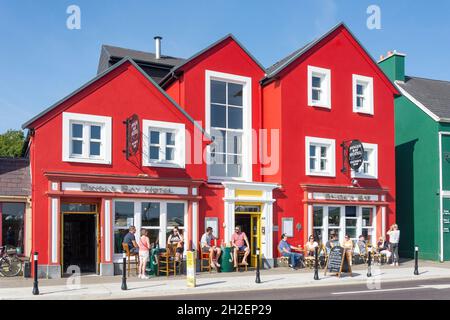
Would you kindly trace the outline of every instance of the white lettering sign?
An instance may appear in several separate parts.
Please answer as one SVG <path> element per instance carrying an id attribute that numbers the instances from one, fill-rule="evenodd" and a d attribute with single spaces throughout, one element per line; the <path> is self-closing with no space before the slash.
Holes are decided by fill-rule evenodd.
<path id="1" fill-rule="evenodd" d="M 72 183 L 68 182 L 62 184 L 62 190 L 67 191 L 97 192 L 106 193 L 117 193 L 150 194 L 165 194 L 188 195 L 188 187 L 155 186 L 137 185 L 128 185 L 106 184 L 77 183 Z"/>
<path id="2" fill-rule="evenodd" d="M 313 193 L 312 195 L 312 199 L 317 200 L 329 200 L 350 201 L 379 201 L 379 197 L 378 195 L 356 194 L 349 194 L 327 193 Z"/>

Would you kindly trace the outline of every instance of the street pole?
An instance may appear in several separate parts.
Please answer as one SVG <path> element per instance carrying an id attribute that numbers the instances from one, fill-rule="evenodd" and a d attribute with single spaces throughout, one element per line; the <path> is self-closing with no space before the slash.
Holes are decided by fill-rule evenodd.
<path id="1" fill-rule="evenodd" d="M 418 266 L 418 259 L 419 247 L 417 246 L 415 246 L 415 262 L 414 275 L 419 275 Z"/>
<path id="2" fill-rule="evenodd" d="M 123 268 L 122 279 L 121 290 L 127 290 L 126 275 L 126 254 L 127 253 L 123 252 Z"/>
<path id="3" fill-rule="evenodd" d="M 38 282 L 38 252 L 35 252 L 34 255 L 34 278 L 32 294 L 35 295 L 39 295 Z"/>
<path id="4" fill-rule="evenodd" d="M 319 280 L 318 269 L 318 247 L 316 247 L 315 250 L 315 256 L 314 273 L 314 280 Z"/>
<path id="5" fill-rule="evenodd" d="M 258 247 L 256 250 L 257 259 L 256 270 L 256 278 L 255 282 L 257 283 L 261 283 L 260 274 L 260 250 Z"/>
<path id="6" fill-rule="evenodd" d="M 372 250 L 370 249 L 368 249 L 368 268 L 367 277 L 371 277 L 372 275 L 371 271 L 372 255 Z"/>

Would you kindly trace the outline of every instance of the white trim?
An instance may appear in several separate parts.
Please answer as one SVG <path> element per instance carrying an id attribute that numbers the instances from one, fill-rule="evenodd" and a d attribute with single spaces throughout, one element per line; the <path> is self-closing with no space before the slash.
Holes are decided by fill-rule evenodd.
<path id="1" fill-rule="evenodd" d="M 58 247 L 59 249 L 58 240 L 59 220 L 58 199 L 59 198 L 51 198 L 51 252 L 51 259 L 52 263 L 57 263 L 58 261 Z"/>
<path id="2" fill-rule="evenodd" d="M 308 205 L 307 209 L 308 211 L 308 235 L 306 236 L 310 237 L 309 236 L 314 234 L 314 228 L 313 223 L 314 219 L 313 212 L 313 205 Z M 322 227 L 323 229 L 323 226 Z"/>
<path id="3" fill-rule="evenodd" d="M 329 139 L 307 136 L 305 136 L 305 171 L 306 175 L 311 176 L 319 176 L 336 177 L 336 148 L 334 139 Z M 327 172 L 315 172 L 311 171 L 309 162 L 310 158 L 310 144 L 314 144 L 327 146 L 328 152 L 328 160 L 327 158 L 329 168 Z M 320 163 L 317 164 L 320 166 Z"/>
<path id="4" fill-rule="evenodd" d="M 383 206 L 381 208 L 382 217 L 381 215 L 382 225 L 381 235 L 385 238 L 386 238 L 386 208 L 387 207 Z"/>
<path id="5" fill-rule="evenodd" d="M 404 89 L 399 85 L 399 81 L 395 81 L 396 86 L 399 91 L 403 95 L 414 104 L 418 107 L 435 121 L 440 122 L 445 122 L 446 119 L 442 119 L 432 112 L 429 109 L 416 99 Z"/>
<path id="6" fill-rule="evenodd" d="M 225 180 L 242 181 L 252 181 L 252 98 L 252 79 L 248 77 L 225 73 L 208 70 L 205 70 L 205 132 L 209 135 L 211 135 L 211 123 L 210 118 L 211 114 L 210 109 L 210 86 L 211 80 L 215 80 L 238 83 L 243 85 L 243 111 L 242 162 L 242 178 L 218 177 L 210 176 L 210 168 L 209 164 L 211 163 L 210 154 L 210 145 L 207 146 L 207 173 L 208 181 L 213 182 L 220 182 Z"/>
<path id="7" fill-rule="evenodd" d="M 324 108 L 331 109 L 331 70 L 329 69 L 321 68 L 308 65 L 307 70 L 307 86 L 308 106 L 316 107 L 320 107 Z M 324 96 L 323 101 L 317 102 L 318 101 L 313 101 L 312 96 L 312 78 L 313 74 L 317 74 L 323 79 L 324 85 L 322 93 Z"/>
<path id="8" fill-rule="evenodd" d="M 142 166 L 155 167 L 181 168 L 185 168 L 186 160 L 186 140 L 185 123 L 178 123 L 161 121 L 147 120 L 143 119 L 142 140 L 143 145 L 142 160 Z M 161 161 L 155 162 L 150 160 L 149 147 L 149 129 L 151 128 L 175 131 L 175 156 L 173 161 Z M 165 137 L 162 138 L 165 140 Z M 160 137 L 161 140 L 161 134 Z"/>
<path id="9" fill-rule="evenodd" d="M 378 179 L 378 161 L 379 157 L 378 156 L 378 144 L 376 144 L 366 143 L 362 142 L 364 150 L 364 151 L 369 150 L 373 151 L 370 157 L 371 157 L 373 161 L 372 162 L 369 158 L 370 163 L 369 164 L 374 167 L 373 168 L 373 175 L 356 172 L 353 170 L 351 170 L 351 176 L 352 178 L 371 179 Z"/>
<path id="10" fill-rule="evenodd" d="M 373 115 L 374 113 L 374 89 L 373 78 L 354 74 L 352 76 L 352 87 L 353 113 L 359 113 Z M 366 87 L 365 99 L 367 99 L 367 108 L 357 108 L 357 100 L 356 85 L 359 83 L 363 83 Z"/>
<path id="11" fill-rule="evenodd" d="M 105 262 L 110 262 L 111 260 L 111 230 L 112 226 L 111 215 L 111 200 L 105 200 L 104 203 L 105 207 L 104 212 L 104 230 L 105 230 L 104 234 L 104 238 Z"/>
<path id="12" fill-rule="evenodd" d="M 93 163 L 100 164 L 111 164 L 112 162 L 111 158 L 112 142 L 112 118 L 107 116 L 102 116 L 94 115 L 63 112 L 62 121 L 62 160 L 66 162 Z M 103 148 L 101 148 L 101 156 L 97 158 L 89 158 L 88 156 L 78 157 L 71 156 L 70 150 L 71 140 L 71 128 L 70 124 L 72 121 L 76 122 L 80 122 L 100 125 L 102 128 L 101 137 L 101 143 L 103 144 Z M 83 141 L 89 141 L 87 132 L 83 129 Z"/>
<path id="13" fill-rule="evenodd" d="M 439 190 L 440 198 L 439 196 L 440 202 L 439 206 L 440 208 L 440 233 L 439 231 L 440 237 L 440 261 L 443 262 L 444 260 L 444 249 L 443 216 L 443 201 L 444 195 L 443 184 L 442 173 L 443 175 L 442 162 L 442 136 L 445 135 L 450 135 L 450 132 L 439 132 L 438 134 L 439 156 Z"/>
<path id="14" fill-rule="evenodd" d="M 198 231 L 198 203 L 196 202 L 192 202 L 192 248 L 193 250 L 197 250 L 197 244 L 199 240 Z M 220 230 L 216 230 L 217 233 Z"/>

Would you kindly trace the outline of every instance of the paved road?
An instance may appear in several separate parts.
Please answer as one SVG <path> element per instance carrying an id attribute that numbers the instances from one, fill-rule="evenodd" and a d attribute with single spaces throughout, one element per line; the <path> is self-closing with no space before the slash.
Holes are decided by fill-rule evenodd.
<path id="1" fill-rule="evenodd" d="M 372 290 L 368 289 L 366 284 L 329 286 L 323 286 L 303 288 L 277 289 L 254 291 L 248 291 L 228 293 L 227 292 L 221 293 L 195 294 L 161 297 L 158 299 L 177 300 L 262 300 L 268 299 L 285 300 L 307 300 L 311 299 L 328 300 L 379 300 L 390 299 L 413 300 L 421 299 L 444 300 L 450 299 L 450 278 L 446 279 L 394 282 L 381 284 L 381 288 L 377 290 Z"/>

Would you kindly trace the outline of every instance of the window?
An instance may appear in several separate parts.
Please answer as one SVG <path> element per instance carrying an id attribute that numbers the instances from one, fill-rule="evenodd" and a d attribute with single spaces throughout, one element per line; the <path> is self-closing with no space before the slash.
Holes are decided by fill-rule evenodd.
<path id="1" fill-rule="evenodd" d="M 364 150 L 363 161 L 362 165 L 356 172 L 352 169 L 352 177 L 359 178 L 374 179 L 378 179 L 378 145 L 375 144 L 363 143 Z"/>
<path id="2" fill-rule="evenodd" d="M 324 208 L 321 206 L 314 206 L 313 209 L 313 234 L 316 241 L 321 242 L 323 241 L 324 221 Z"/>
<path id="3" fill-rule="evenodd" d="M 373 78 L 356 75 L 353 75 L 353 111 L 359 113 L 372 114 L 372 116 L 374 112 L 373 101 Z"/>
<path id="4" fill-rule="evenodd" d="M 208 177 L 212 180 L 251 180 L 251 79 L 244 77 L 208 71 L 206 71 L 206 129 L 213 141 L 208 147 Z"/>
<path id="5" fill-rule="evenodd" d="M 70 113 L 65 112 L 63 115 L 63 161 L 70 162 L 81 162 L 107 164 L 111 164 L 111 117 L 99 116 L 82 114 Z"/>
<path id="6" fill-rule="evenodd" d="M 374 217 L 374 208 L 370 207 L 363 207 L 361 208 L 362 214 L 361 212 L 362 218 L 362 234 L 365 238 L 365 239 L 368 243 L 372 243 L 377 240 L 374 237 L 374 221 L 373 223 Z"/>
<path id="7" fill-rule="evenodd" d="M 354 241 L 356 241 L 358 236 L 357 231 L 357 224 L 358 220 L 357 215 L 357 207 L 355 206 L 346 206 L 345 209 L 345 226 L 346 224 L 345 234 L 349 235 L 350 239 Z"/>
<path id="8" fill-rule="evenodd" d="M 286 234 L 287 237 L 294 237 L 294 219 L 292 218 L 282 218 L 282 234 Z"/>
<path id="9" fill-rule="evenodd" d="M 142 200 L 116 200 L 114 203 L 114 253 L 118 254 L 122 253 L 122 244 L 124 236 L 128 233 L 129 227 L 133 225 L 136 227 L 136 234 L 135 235 L 137 243 L 139 241 L 141 228 L 146 229 L 149 234 L 150 243 L 154 246 L 158 243 L 161 248 L 166 247 L 167 239 L 170 232 L 176 225 L 184 235 L 185 225 L 185 219 L 187 219 L 187 207 L 186 203 L 182 201 Z"/>
<path id="10" fill-rule="evenodd" d="M 318 107 L 331 108 L 331 72 L 329 69 L 325 69 L 311 66 L 308 66 L 308 105 Z"/>
<path id="11" fill-rule="evenodd" d="M 341 207 L 331 207 L 331 206 L 327 208 L 328 216 L 328 240 L 333 232 L 335 234 L 337 239 L 341 239 Z"/>
<path id="12" fill-rule="evenodd" d="M 318 138 L 310 137 L 305 137 L 306 155 L 306 175 L 331 176 L 335 176 L 335 140 L 329 139 Z"/>
<path id="13" fill-rule="evenodd" d="M 186 146 L 185 139 L 185 125 L 180 123 L 175 123 L 147 120 L 143 120 L 143 166 L 169 167 L 180 168 L 185 168 L 185 150 Z"/>
<path id="14" fill-rule="evenodd" d="M 25 207 L 25 203 L 5 203 L 0 203 L 0 221 L 1 231 L 0 246 L 6 246 L 15 247 L 19 254 L 24 253 L 24 229 Z"/>

